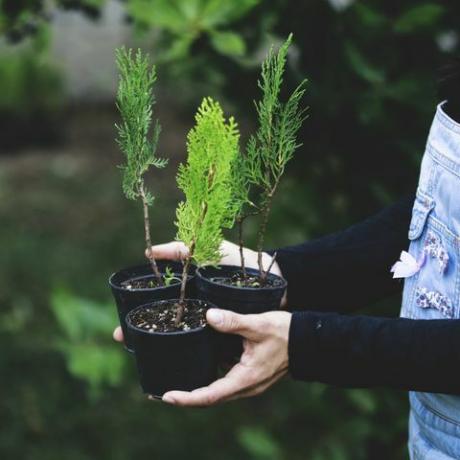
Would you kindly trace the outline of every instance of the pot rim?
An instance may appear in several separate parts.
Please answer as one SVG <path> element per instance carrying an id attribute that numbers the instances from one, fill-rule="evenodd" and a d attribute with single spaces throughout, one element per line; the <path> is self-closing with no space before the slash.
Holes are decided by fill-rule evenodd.
<path id="1" fill-rule="evenodd" d="M 109 286 L 114 289 L 126 292 L 146 292 L 155 291 L 163 289 L 167 289 L 180 283 L 180 282 L 167 286 L 160 286 L 152 288 L 146 288 L 138 289 L 140 288 L 133 289 L 129 289 L 118 284 L 114 282 L 114 278 L 122 272 L 125 271 L 133 271 L 137 269 L 146 268 L 151 266 L 148 264 L 141 264 L 119 269 L 111 274 L 108 281 Z M 135 276 L 131 278 L 132 280 L 151 276 L 153 277 L 156 275 L 152 274 Z M 194 277 L 194 274 L 188 274 L 187 283 Z M 178 273 L 174 271 L 173 273 L 181 277 L 182 273 Z M 167 261 L 174 263 L 180 263 L 180 261 Z M 160 270 L 161 274 L 165 272 Z"/>
<path id="2" fill-rule="evenodd" d="M 175 298 L 171 299 L 168 299 L 151 302 L 141 305 L 128 312 L 125 318 L 126 327 L 135 332 L 144 334 L 150 336 L 177 336 L 186 335 L 192 333 L 197 333 L 211 328 L 207 323 L 203 326 L 188 330 L 188 331 L 157 332 L 148 332 L 145 330 L 133 325 L 130 320 L 129 316 L 133 313 L 143 308 L 156 306 L 160 304 L 170 302 L 177 301 L 180 299 Z M 200 299 L 196 299 L 186 298 L 185 301 L 190 301 L 201 302 L 207 304 L 211 308 L 218 308 L 213 304 L 205 300 Z"/>
<path id="3" fill-rule="evenodd" d="M 219 269 L 220 267 L 226 269 L 230 269 L 234 271 L 240 270 L 242 268 L 238 265 L 234 265 L 220 264 L 216 266 L 209 265 L 207 266 L 198 267 L 195 273 L 197 277 L 203 280 L 212 285 L 230 289 L 249 291 L 251 292 L 272 291 L 283 289 L 286 289 L 288 284 L 286 280 L 281 276 L 277 275 L 273 273 L 269 273 L 269 276 L 277 278 L 281 280 L 282 284 L 278 286 L 254 287 L 242 287 L 227 285 L 214 281 L 207 277 L 203 275 L 201 271 L 202 269 L 211 268 Z M 259 273 L 259 269 L 247 268 L 246 269 L 247 272 Z"/>

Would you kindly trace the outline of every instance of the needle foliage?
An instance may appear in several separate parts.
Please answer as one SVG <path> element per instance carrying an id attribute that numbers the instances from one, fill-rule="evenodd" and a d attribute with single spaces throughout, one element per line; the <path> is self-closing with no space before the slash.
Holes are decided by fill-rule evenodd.
<path id="1" fill-rule="evenodd" d="M 148 56 L 143 55 L 139 48 L 136 53 L 123 47 L 116 50 L 116 60 L 120 75 L 117 96 L 117 105 L 121 118 L 121 123 L 116 125 L 118 135 L 117 142 L 125 158 L 125 162 L 121 167 L 123 174 L 122 186 L 125 196 L 132 200 L 141 200 L 143 206 L 144 218 L 145 241 L 152 267 L 159 284 L 163 284 L 163 279 L 158 270 L 151 249 L 149 206 L 153 205 L 154 196 L 146 189 L 144 177 L 151 167 L 162 168 L 166 166 L 167 161 L 156 156 L 158 141 L 161 129 L 159 122 L 155 121 L 152 129 L 152 107 L 155 102 L 153 87 L 157 78 L 155 66 L 150 66 Z"/>
<path id="2" fill-rule="evenodd" d="M 177 180 L 178 185 L 185 195 L 185 200 L 179 203 L 177 210 L 177 239 L 184 242 L 189 249 L 189 255 L 184 266 L 185 277 L 191 260 L 198 266 L 209 264 L 218 264 L 221 257 L 220 246 L 223 239 L 222 228 L 229 228 L 233 226 L 237 210 L 233 197 L 233 178 L 234 164 L 238 157 L 239 151 L 239 131 L 233 116 L 226 120 L 220 104 L 210 98 L 205 98 L 199 108 L 195 118 L 197 124 L 189 131 L 187 139 L 187 149 L 188 155 L 186 164 L 180 165 Z"/>
<path id="3" fill-rule="evenodd" d="M 256 214 L 262 215 L 257 240 L 258 260 L 261 282 L 265 281 L 267 273 L 263 271 L 262 260 L 262 253 L 266 229 L 273 199 L 285 170 L 287 163 L 291 160 L 296 149 L 301 145 L 297 140 L 298 131 L 306 117 L 306 109 L 302 105 L 307 80 L 302 80 L 285 101 L 281 101 L 281 93 L 286 64 L 288 49 L 292 42 L 292 33 L 277 52 L 271 47 L 266 58 L 262 64 L 261 75 L 258 85 L 262 93 L 261 99 L 255 103 L 258 120 L 258 129 L 249 139 L 245 155 L 242 159 L 241 171 L 244 177 L 239 179 L 242 193 L 237 200 L 240 205 L 239 217 L 237 219 L 241 227 L 247 215 Z M 245 204 L 252 204 L 249 200 L 249 193 L 252 185 L 258 190 L 258 197 L 249 214 L 245 208 Z M 244 260 L 241 254 L 243 272 L 244 274 Z M 242 237 L 239 244 L 242 245 Z"/>
<path id="4" fill-rule="evenodd" d="M 152 106 L 156 103 L 153 91 L 153 86 L 157 78 L 155 66 L 150 66 L 148 59 L 139 49 L 134 55 L 132 50 L 123 47 L 116 50 L 116 60 L 120 75 L 117 96 L 117 107 L 121 116 L 121 123 L 116 125 L 118 133 L 117 142 L 125 157 L 125 164 L 121 167 L 123 171 L 123 191 L 128 199 L 136 200 L 141 197 L 141 188 L 144 184 L 144 176 L 151 166 L 162 168 L 167 164 L 167 160 L 156 157 L 157 146 L 161 128 L 157 119 L 152 129 Z M 149 204 L 153 203 L 153 196 L 149 191 L 145 192 Z"/>

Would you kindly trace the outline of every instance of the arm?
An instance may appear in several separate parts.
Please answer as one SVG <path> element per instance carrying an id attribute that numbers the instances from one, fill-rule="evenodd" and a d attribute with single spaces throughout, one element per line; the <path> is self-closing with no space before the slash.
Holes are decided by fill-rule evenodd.
<path id="1" fill-rule="evenodd" d="M 355 310 L 401 291 L 401 284 L 394 281 L 389 274 L 390 267 L 399 257 L 401 251 L 408 246 L 407 234 L 414 200 L 414 196 L 410 195 L 382 211 L 378 214 L 343 231 L 295 246 L 276 249 L 279 267 L 288 284 L 288 304 L 290 310 L 311 308 L 315 310 L 343 312 Z"/>
<path id="2" fill-rule="evenodd" d="M 289 372 L 294 378 L 307 381 L 316 381 L 350 388 L 382 386 L 401 389 L 460 395 L 460 374 L 455 370 L 460 358 L 460 320 L 427 320 L 391 319 L 357 316 L 350 317 L 331 313 L 303 312 L 292 313 L 280 311 L 254 315 L 239 315 L 230 311 L 209 310 L 207 318 L 210 325 L 220 332 L 239 334 L 243 337 L 244 351 L 239 362 L 222 378 L 208 386 L 190 392 L 172 391 L 163 395 L 163 402 L 183 406 L 208 406 L 240 398 L 255 396 L 263 392 Z"/>
<path id="3" fill-rule="evenodd" d="M 289 337 L 289 368 L 292 376 L 297 379 L 322 382 L 347 387 L 363 387 L 384 386 L 407 390 L 455 394 L 460 395 L 460 373 L 455 371 L 460 360 L 460 320 L 415 320 L 400 318 L 381 318 L 361 316 L 347 316 L 329 313 L 306 312 L 297 312 L 292 315 Z"/>

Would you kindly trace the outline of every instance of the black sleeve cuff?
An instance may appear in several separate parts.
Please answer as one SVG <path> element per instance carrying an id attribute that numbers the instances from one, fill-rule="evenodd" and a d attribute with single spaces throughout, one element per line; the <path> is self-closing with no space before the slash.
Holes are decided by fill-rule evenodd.
<path id="1" fill-rule="evenodd" d="M 321 344 L 324 328 L 328 329 L 327 318 L 332 314 L 318 313 L 307 311 L 297 311 L 292 313 L 289 335 L 288 351 L 289 357 L 289 370 L 292 377 L 296 379 L 308 381 L 319 380 L 321 375 L 327 365 L 322 355 Z"/>

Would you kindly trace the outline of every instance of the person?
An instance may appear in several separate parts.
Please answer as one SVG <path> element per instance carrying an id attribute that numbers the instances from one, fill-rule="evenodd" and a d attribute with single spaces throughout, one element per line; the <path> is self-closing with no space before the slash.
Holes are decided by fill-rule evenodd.
<path id="1" fill-rule="evenodd" d="M 221 332 L 242 335 L 244 350 L 239 362 L 222 378 L 208 386 L 191 392 L 171 391 L 162 396 L 164 402 L 180 406 L 207 406 L 262 393 L 288 373 L 295 379 L 321 382 L 346 387 L 365 387 L 386 386 L 410 391 L 409 450 L 412 460 L 432 459 L 445 460 L 460 458 L 460 373 L 457 368 L 460 361 L 460 198 L 457 193 L 460 183 L 460 66 L 456 64 L 445 84 L 451 90 L 446 101 L 438 105 L 428 138 L 416 194 L 405 198 L 374 216 L 343 231 L 295 246 L 276 249 L 277 259 L 271 270 L 287 279 L 288 287 L 287 298 L 282 299 L 282 310 L 255 315 L 242 315 L 219 309 L 207 311 L 207 320 L 212 327 Z M 391 277 L 391 266 L 396 277 L 405 277 L 401 318 L 383 318 L 348 314 L 401 291 L 402 284 Z M 188 249 L 179 241 L 152 247 L 157 259 L 182 259 Z M 224 241 L 222 264 L 238 265 L 239 258 L 237 245 Z M 245 247 L 246 266 L 257 268 L 257 253 Z M 123 341 L 121 328 L 114 330 L 114 339 Z M 266 267 L 272 255 L 265 253 L 264 258 Z"/>

